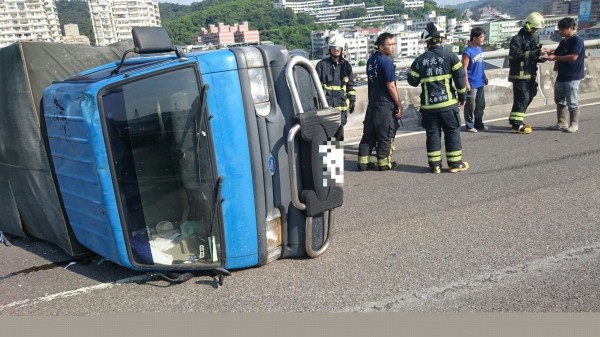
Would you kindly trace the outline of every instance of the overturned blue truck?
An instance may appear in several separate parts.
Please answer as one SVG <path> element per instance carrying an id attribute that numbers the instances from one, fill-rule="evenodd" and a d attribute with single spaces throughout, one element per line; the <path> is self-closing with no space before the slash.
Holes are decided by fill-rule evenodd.
<path id="1" fill-rule="evenodd" d="M 113 57 L 111 61 L 56 79 L 43 88 L 43 96 L 30 84 L 26 94 L 10 85 L 10 69 L 1 74 L 3 96 L 0 100 L 2 146 L 0 150 L 1 231 L 17 236 L 30 236 L 55 243 L 73 256 L 89 250 L 117 264 L 139 271 L 174 271 L 223 270 L 260 266 L 281 258 L 322 255 L 331 242 L 335 208 L 343 204 L 343 147 L 332 139 L 339 124 L 339 110 L 328 107 L 318 79 L 310 62 L 298 52 L 291 52 L 280 46 L 250 46 L 201 52 L 185 53 L 172 44 L 165 30 L 159 27 L 138 27 L 133 29 L 133 48 L 120 49 L 121 57 L 115 58 L 113 49 L 99 60 Z M 23 69 L 12 75 L 30 82 L 43 72 L 47 77 L 57 76 L 39 56 L 34 62 L 22 56 Z M 61 60 L 59 49 L 53 49 L 51 58 L 57 64 L 69 61 L 73 54 L 66 52 Z M 20 44 L 14 54 L 0 51 L 2 62 L 24 53 Z M 20 115 L 15 105 L 28 103 L 29 114 Z M 32 68 L 41 67 L 37 75 Z"/>

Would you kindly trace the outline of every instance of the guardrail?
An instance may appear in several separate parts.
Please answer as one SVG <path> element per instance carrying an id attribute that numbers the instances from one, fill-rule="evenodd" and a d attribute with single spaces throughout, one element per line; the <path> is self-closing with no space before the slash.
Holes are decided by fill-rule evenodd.
<path id="1" fill-rule="evenodd" d="M 483 52 L 484 59 L 494 59 L 507 57 L 509 53 L 509 49 L 497 49 L 499 50 L 489 51 Z M 397 68 L 406 68 L 410 67 L 414 59 L 409 60 L 395 61 L 394 63 Z M 589 48 L 592 47 L 600 47 L 600 39 L 596 39 L 592 40 L 585 40 L 584 43 L 585 47 Z M 366 66 L 362 66 L 360 67 L 353 67 L 353 72 L 356 74 L 362 74 L 366 72 Z M 556 44 L 544 45 L 544 47 L 554 50 L 558 47 L 558 43 L 554 43 Z"/>

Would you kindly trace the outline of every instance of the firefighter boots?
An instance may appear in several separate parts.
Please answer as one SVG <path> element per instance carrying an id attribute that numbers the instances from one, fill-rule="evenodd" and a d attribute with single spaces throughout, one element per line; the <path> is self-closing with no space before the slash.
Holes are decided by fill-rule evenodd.
<path id="1" fill-rule="evenodd" d="M 395 161 L 393 161 L 389 163 L 389 164 L 381 166 L 378 167 L 379 171 L 384 171 L 391 170 L 395 169 L 399 167 L 399 164 Z"/>
<path id="2" fill-rule="evenodd" d="M 532 126 L 528 124 L 523 124 L 519 125 L 513 125 L 512 132 L 520 134 L 528 134 L 532 132 Z"/>
<path id="3" fill-rule="evenodd" d="M 469 169 L 469 166 L 468 162 L 463 162 L 463 163 L 451 166 L 448 171 L 451 173 L 455 173 L 465 171 Z"/>

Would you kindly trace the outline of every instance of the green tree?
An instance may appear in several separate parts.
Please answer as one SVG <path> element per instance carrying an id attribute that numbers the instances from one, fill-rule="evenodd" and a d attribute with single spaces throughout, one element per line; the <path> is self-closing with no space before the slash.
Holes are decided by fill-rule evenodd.
<path id="1" fill-rule="evenodd" d="M 93 31 L 92 24 L 87 1 L 81 0 L 56 0 L 56 6 L 62 33 L 64 36 L 64 24 L 77 24 L 79 29 L 80 34 L 89 37 L 91 45 L 95 45 L 95 37 Z"/>
<path id="2" fill-rule="evenodd" d="M 339 13 L 339 18 L 342 19 L 356 18 L 363 17 L 367 15 L 367 11 L 365 8 L 356 7 L 343 10 Z"/>

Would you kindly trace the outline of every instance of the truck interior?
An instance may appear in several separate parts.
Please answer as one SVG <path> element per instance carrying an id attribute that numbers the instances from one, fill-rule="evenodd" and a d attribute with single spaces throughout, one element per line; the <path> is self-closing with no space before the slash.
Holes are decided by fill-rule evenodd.
<path id="1" fill-rule="evenodd" d="M 117 194 L 124 230 L 130 243 L 132 257 L 137 264 L 146 265 L 202 264 L 208 266 L 218 266 L 221 258 L 220 236 L 221 232 L 214 201 L 215 197 L 216 181 L 208 117 L 202 106 L 203 96 L 199 87 L 199 78 L 194 67 L 189 66 L 107 88 L 101 94 L 101 115 L 104 120 L 108 151 L 110 155 Z"/>

